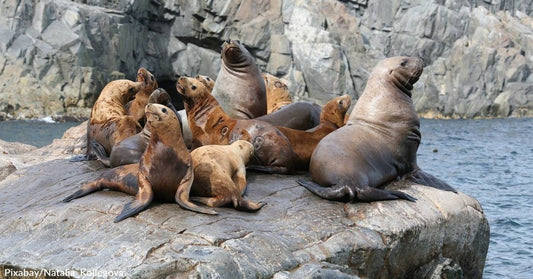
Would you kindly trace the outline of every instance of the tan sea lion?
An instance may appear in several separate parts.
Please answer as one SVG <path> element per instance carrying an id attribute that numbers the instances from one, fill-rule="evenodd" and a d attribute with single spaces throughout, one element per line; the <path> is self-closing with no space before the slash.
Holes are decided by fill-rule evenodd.
<path id="1" fill-rule="evenodd" d="M 144 68 L 139 68 L 137 75 L 137 81 L 147 84 L 136 94 L 134 99 L 126 104 L 126 108 L 127 114 L 131 116 L 142 126 L 144 125 L 145 121 L 145 107 L 148 103 L 151 94 L 154 90 L 158 88 L 158 84 L 153 74 Z"/>
<path id="2" fill-rule="evenodd" d="M 99 158 L 103 164 L 109 167 L 115 167 L 123 165 L 136 163 L 138 163 L 148 144 L 150 139 L 150 127 L 149 123 L 146 123 L 142 130 L 138 133 L 123 140 L 114 146 L 109 157 L 102 156 L 101 154 Z M 178 117 L 181 125 L 182 122 L 178 113 L 173 105 L 169 94 L 163 88 L 158 88 L 151 93 L 148 103 L 155 103 L 164 105 L 173 111 Z"/>
<path id="3" fill-rule="evenodd" d="M 296 170 L 308 170 L 311 156 L 315 148 L 322 138 L 340 127 L 344 126 L 344 117 L 351 104 L 351 97 L 346 94 L 345 95 L 337 97 L 328 102 L 322 109 L 320 117 L 320 124 L 314 128 L 304 131 L 281 127 L 276 127 L 289 139 L 294 155 L 294 159 Z"/>
<path id="4" fill-rule="evenodd" d="M 209 214 L 216 214 L 214 210 L 199 207 L 188 200 L 194 177 L 191 157 L 182 139 L 178 119 L 175 113 L 165 106 L 158 104 L 148 104 L 145 109 L 147 120 L 151 128 L 150 141 L 139 163 L 127 165 L 112 169 L 105 173 L 101 179 L 85 185 L 72 195 L 64 199 L 65 202 L 81 197 L 98 190 L 105 189 L 117 190 L 136 195 L 133 201 L 125 205 L 121 213 L 115 218 L 116 223 L 139 212 L 146 208 L 153 199 L 165 202 L 175 201 L 182 207 L 192 211 Z"/>
<path id="5" fill-rule="evenodd" d="M 278 110 L 272 113 L 256 118 L 255 119 L 267 122 L 275 126 L 279 126 L 299 130 L 307 130 L 317 126 L 320 122 L 321 107 L 315 103 L 303 101 L 295 102 L 284 106 Z"/>
<path id="6" fill-rule="evenodd" d="M 213 89 L 212 94 L 217 100 L 225 112 L 231 117 L 237 119 L 252 119 L 266 114 L 267 109 L 266 92 L 265 85 L 254 59 L 248 51 L 239 41 L 233 40 L 228 40 L 223 44 L 221 54 L 222 60 L 222 64 Z"/>
<path id="7" fill-rule="evenodd" d="M 267 100 L 267 115 L 278 110 L 282 107 L 291 103 L 292 103 L 292 98 L 287 86 L 285 82 L 284 82 L 279 78 L 267 73 L 261 73 L 264 80 L 265 84 Z"/>
<path id="8" fill-rule="evenodd" d="M 137 93 L 152 88 L 152 83 L 147 79 L 141 78 L 142 82 L 135 82 L 128 80 L 118 80 L 112 81 L 105 86 L 100 94 L 91 111 L 90 118 L 88 122 L 88 130 L 87 137 L 88 141 L 87 150 L 87 156 L 94 152 L 97 156 L 102 155 L 107 156 L 111 151 L 112 147 L 122 140 L 139 132 L 142 128 L 135 118 L 128 116 L 125 107 L 126 103 L 132 99 Z M 138 78 L 143 76 L 142 67 L 138 72 Z"/>
<path id="9" fill-rule="evenodd" d="M 254 153 L 254 147 L 250 142 L 243 140 L 238 140 L 230 145 L 208 145 L 197 148 L 191 152 L 194 168 L 194 181 L 191 190 L 191 200 L 205 204 L 211 207 L 219 207 L 231 203 L 236 209 L 246 211 L 258 211 L 265 203 L 258 203 L 245 200 L 242 196 L 246 188 L 246 165 Z"/>
<path id="10" fill-rule="evenodd" d="M 214 80 L 208 76 L 202 75 L 197 75 L 195 78 L 200 81 L 205 85 L 209 92 L 213 92 L 212 91 L 215 85 L 215 80 Z"/>
<path id="11" fill-rule="evenodd" d="M 322 198 L 333 200 L 358 201 L 372 201 L 402 199 L 414 201 L 414 197 L 399 191 L 390 191 L 377 188 L 398 178 L 410 178 L 418 183 L 449 191 L 456 191 L 444 182 L 420 170 L 416 162 L 416 154 L 420 141 L 419 120 L 411 99 L 411 92 L 413 85 L 419 78 L 423 69 L 423 62 L 420 58 L 394 57 L 381 61 L 370 74 L 365 90 L 357 102 L 346 125 L 329 134 L 320 141 L 311 157 L 310 172 L 314 182 L 301 179 L 297 182 Z"/>
<path id="12" fill-rule="evenodd" d="M 192 149 L 205 145 L 226 145 L 240 139 L 250 141 L 254 146 L 254 159 L 250 164 L 265 166 L 262 170 L 268 172 L 289 173 L 293 171 L 292 152 L 288 139 L 277 129 L 273 126 L 265 122 L 254 120 L 233 119 L 225 113 L 216 100 L 208 91 L 206 87 L 199 81 L 193 78 L 180 77 L 176 86 L 179 93 L 183 95 L 185 108 L 187 113 L 189 125 L 193 136 Z"/>

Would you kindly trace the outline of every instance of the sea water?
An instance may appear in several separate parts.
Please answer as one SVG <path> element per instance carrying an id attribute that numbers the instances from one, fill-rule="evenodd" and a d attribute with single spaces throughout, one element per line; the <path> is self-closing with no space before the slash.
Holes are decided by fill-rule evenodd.
<path id="1" fill-rule="evenodd" d="M 459 120 L 421 120 L 422 142 L 418 151 L 418 163 L 422 169 L 446 181 L 457 189 L 479 200 L 490 223 L 490 245 L 484 272 L 484 278 L 532 278 L 533 268 L 533 118 L 523 119 Z M 65 130 L 80 123 L 49 123 L 30 121 L 0 122 L 0 139 L 7 141 L 18 141 L 37 146 L 43 146 L 52 142 L 53 138 L 60 138 Z"/>

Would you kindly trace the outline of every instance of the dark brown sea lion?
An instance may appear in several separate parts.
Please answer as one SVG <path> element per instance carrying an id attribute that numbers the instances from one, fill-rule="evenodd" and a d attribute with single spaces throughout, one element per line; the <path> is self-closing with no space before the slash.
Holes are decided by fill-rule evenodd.
<path id="1" fill-rule="evenodd" d="M 252 119 L 266 114 L 267 109 L 266 92 L 265 85 L 254 59 L 248 51 L 239 41 L 233 40 L 228 40 L 223 44 L 221 52 L 222 62 L 221 68 L 218 74 L 212 94 L 217 100 L 222 108 L 230 117 L 238 119 Z"/>
<path id="2" fill-rule="evenodd" d="M 192 148 L 194 149 L 200 146 L 207 145 L 226 145 L 240 139 L 249 141 L 255 146 L 254 159 L 251 164 L 265 166 L 262 170 L 268 172 L 289 173 L 293 171 L 292 152 L 288 139 L 277 129 L 268 123 L 256 120 L 250 120 L 234 119 L 227 115 L 207 89 L 201 82 L 193 78 L 181 77 L 176 85 L 179 93 L 183 95 L 186 110 L 189 124 L 193 137 Z"/>
<path id="3" fill-rule="evenodd" d="M 274 112 L 287 105 L 292 103 L 292 98 L 287 86 L 281 79 L 267 73 L 261 73 L 264 80 L 265 84 L 267 100 L 267 114 Z"/>
<path id="4" fill-rule="evenodd" d="M 322 198 L 333 200 L 356 201 L 372 201 L 402 199 L 414 201 L 414 197 L 398 191 L 389 191 L 377 188 L 398 178 L 412 178 L 415 182 L 450 191 L 456 191 L 444 182 L 419 170 L 416 161 L 416 153 L 420 142 L 419 119 L 415 111 L 411 98 L 411 89 L 423 71 L 423 62 L 420 58 L 394 57 L 381 61 L 370 74 L 365 90 L 357 102 L 346 125 L 324 137 L 317 146 L 312 156 L 310 164 L 310 172 L 314 182 L 301 179 L 297 182 Z"/>
<path id="5" fill-rule="evenodd" d="M 256 118 L 256 120 L 261 120 L 276 126 L 280 126 L 298 130 L 307 130 L 317 126 L 320 122 L 321 106 L 311 102 L 299 101 L 301 102 L 295 102 L 284 106 L 275 112 Z"/>
<path id="6" fill-rule="evenodd" d="M 308 170 L 311 156 L 315 148 L 322 138 L 340 127 L 344 126 L 344 117 L 351 104 L 351 97 L 346 94 L 345 95 L 337 97 L 328 102 L 322 109 L 320 117 L 320 124 L 314 128 L 304 131 L 281 127 L 276 127 L 289 139 L 294 155 L 294 159 L 296 170 Z"/>
<path id="7" fill-rule="evenodd" d="M 99 158 L 103 164 L 109 167 L 115 167 L 123 165 L 136 163 L 138 163 L 148 144 L 150 139 L 150 127 L 149 123 L 146 123 L 142 130 L 138 133 L 123 140 L 114 146 L 109 157 L 101 156 Z M 169 94 L 163 88 L 158 88 L 151 93 L 148 103 L 155 103 L 164 105 L 171 109 L 178 117 L 181 125 L 182 122 L 176 110 L 173 105 Z"/>
<path id="8" fill-rule="evenodd" d="M 216 214 L 214 210 L 199 207 L 188 200 L 194 177 L 191 157 L 182 139 L 178 119 L 175 113 L 165 106 L 157 104 L 148 104 L 145 109 L 147 120 L 151 128 L 150 142 L 138 164 L 127 165 L 112 169 L 105 173 L 101 179 L 85 185 L 72 195 L 64 199 L 65 202 L 84 196 L 92 192 L 104 189 L 110 189 L 122 191 L 131 194 L 135 193 L 136 197 L 133 201 L 125 205 L 122 212 L 115 218 L 116 223 L 139 212 L 146 208 L 153 199 L 165 202 L 175 201 L 184 208 L 192 211 L 209 214 Z"/>
<path id="9" fill-rule="evenodd" d="M 191 200 L 203 203 L 211 207 L 219 207 L 231 203 L 237 209 L 245 211 L 258 211 L 265 203 L 258 203 L 245 200 L 242 196 L 246 188 L 246 165 L 254 153 L 254 147 L 250 142 L 243 140 L 238 140 L 230 145 L 208 145 L 197 148 L 191 152 L 194 168 L 194 181 L 191 190 Z"/>
<path id="10" fill-rule="evenodd" d="M 151 94 L 154 90 L 158 88 L 158 84 L 153 74 L 144 68 L 139 68 L 137 75 L 137 81 L 142 82 L 146 84 L 141 91 L 136 94 L 134 99 L 126 104 L 126 108 L 127 114 L 131 116 L 142 126 L 144 125 L 145 121 L 145 107 L 148 103 Z"/>

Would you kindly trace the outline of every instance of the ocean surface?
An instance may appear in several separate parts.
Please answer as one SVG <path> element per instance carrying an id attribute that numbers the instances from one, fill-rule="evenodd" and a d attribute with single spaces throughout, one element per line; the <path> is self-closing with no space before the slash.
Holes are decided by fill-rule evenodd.
<path id="1" fill-rule="evenodd" d="M 457 189 L 479 200 L 489 221 L 491 233 L 490 245 L 483 278 L 533 278 L 533 122 L 533 118 L 525 119 L 457 120 L 421 120 L 422 142 L 418 152 L 418 163 L 422 169 L 446 181 Z M 54 138 L 60 138 L 65 130 L 80 123 L 49 123 L 29 121 L 15 121 L 13 122 L 0 122 L 0 139 L 7 141 L 18 141 L 41 147 L 50 143 Z"/>

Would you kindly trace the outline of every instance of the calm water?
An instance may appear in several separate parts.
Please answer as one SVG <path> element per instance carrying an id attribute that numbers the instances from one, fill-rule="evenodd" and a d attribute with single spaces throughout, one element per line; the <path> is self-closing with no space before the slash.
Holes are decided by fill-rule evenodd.
<path id="1" fill-rule="evenodd" d="M 418 160 L 422 169 L 444 179 L 459 190 L 472 196 L 479 200 L 490 223 L 491 235 L 489 251 L 485 269 L 484 278 L 530 278 L 533 272 L 533 182 L 533 118 L 527 119 L 464 120 L 421 120 L 422 144 L 419 149 Z M 52 123 L 15 121 L 17 122 L 0 122 L 0 139 L 8 141 L 19 141 L 38 146 L 43 146 L 52 142 L 53 138 L 61 137 L 65 130 L 80 123 Z"/>

